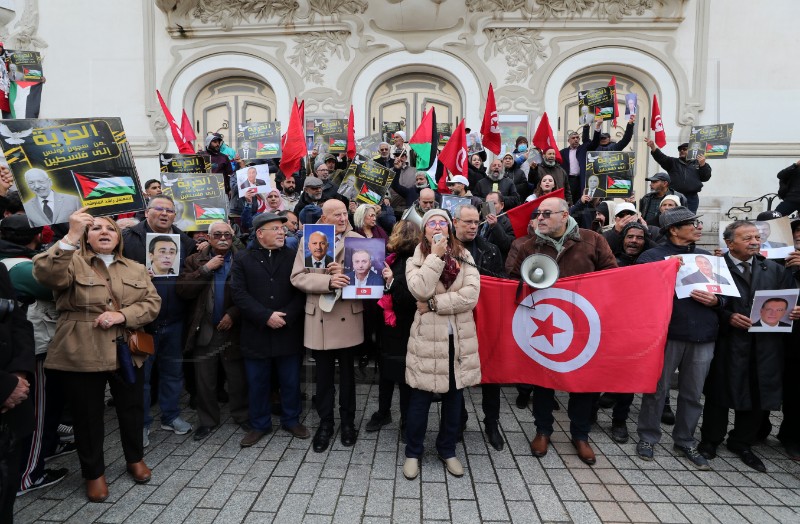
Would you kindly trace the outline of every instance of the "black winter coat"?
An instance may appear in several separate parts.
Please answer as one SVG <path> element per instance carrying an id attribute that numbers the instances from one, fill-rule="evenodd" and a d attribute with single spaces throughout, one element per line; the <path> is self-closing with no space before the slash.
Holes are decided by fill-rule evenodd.
<path id="1" fill-rule="evenodd" d="M 663 153 L 659 148 L 650 153 L 653 158 L 670 176 L 670 187 L 675 190 L 686 195 L 692 195 L 700 192 L 703 186 L 703 182 L 707 182 L 711 177 L 711 166 L 706 162 L 702 168 L 696 160 L 688 161 L 681 160 L 680 158 L 670 157 Z"/>
<path id="2" fill-rule="evenodd" d="M 241 319 L 240 347 L 243 358 L 262 359 L 299 354 L 303 352 L 304 314 L 305 294 L 291 284 L 290 279 L 296 251 L 285 247 L 274 250 L 263 249 L 257 242 L 253 247 L 248 248 L 236 254 L 231 270 L 230 288 L 234 304 L 239 307 Z M 270 328 L 266 323 L 275 311 L 284 312 L 286 325 L 277 329 Z"/>
<path id="3" fill-rule="evenodd" d="M 797 164 L 793 164 L 788 167 L 780 171 L 777 176 L 779 180 L 779 185 L 778 196 L 783 200 L 795 202 L 800 202 L 800 168 Z"/>
<path id="4" fill-rule="evenodd" d="M 381 318 L 380 374 L 382 378 L 386 378 L 401 384 L 405 384 L 406 356 L 409 336 L 416 311 L 416 299 L 410 292 L 408 288 L 405 274 L 406 262 L 414 253 L 398 257 L 391 267 L 394 279 L 392 285 L 386 293 L 392 297 L 393 310 L 396 316 L 396 327 L 386 325 Z"/>
<path id="5" fill-rule="evenodd" d="M 503 258 L 498 247 L 479 236 L 469 243 L 464 242 L 464 247 L 468 249 L 473 258 L 476 267 L 481 275 L 487 275 L 500 278 L 506 278 Z"/>
<path id="6" fill-rule="evenodd" d="M 791 272 L 774 262 L 757 255 L 752 270 L 752 281 L 748 283 L 727 253 L 725 259 L 741 297 L 725 297 L 725 305 L 720 311 L 720 331 L 705 388 L 706 395 L 716 403 L 737 410 L 779 410 L 782 403 L 782 379 L 784 364 L 784 351 L 789 335 L 782 333 L 753 333 L 731 326 L 729 320 L 735 312 L 749 317 L 755 290 L 774 290 L 794 287 Z M 751 393 L 757 387 L 760 402 L 755 406 Z"/>

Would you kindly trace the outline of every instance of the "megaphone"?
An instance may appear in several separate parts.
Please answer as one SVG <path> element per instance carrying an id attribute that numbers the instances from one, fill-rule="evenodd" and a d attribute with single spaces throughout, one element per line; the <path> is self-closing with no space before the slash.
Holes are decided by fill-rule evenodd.
<path id="1" fill-rule="evenodd" d="M 560 273 L 559 268 L 556 262 L 552 257 L 541 254 L 534 254 L 527 257 L 523 262 L 520 268 L 521 277 L 528 286 L 538 289 L 545 289 L 551 287 L 557 280 Z"/>

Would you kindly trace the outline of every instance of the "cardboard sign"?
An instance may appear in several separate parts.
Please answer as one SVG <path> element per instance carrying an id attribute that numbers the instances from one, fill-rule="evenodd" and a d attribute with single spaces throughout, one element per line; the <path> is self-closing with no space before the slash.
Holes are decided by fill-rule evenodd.
<path id="1" fill-rule="evenodd" d="M 687 157 L 690 161 L 696 159 L 698 154 L 703 154 L 708 159 L 724 159 L 728 156 L 734 124 L 729 122 L 728 124 L 723 124 L 704 126 L 692 126 L 689 137 L 689 148 Z"/>
<path id="2" fill-rule="evenodd" d="M 11 81 L 40 83 L 44 80 L 42 65 L 42 58 L 40 53 L 34 51 L 6 50 L 10 56 L 9 71 L 9 78 Z"/>
<path id="3" fill-rule="evenodd" d="M 583 125 L 587 125 L 594 121 L 595 116 L 600 116 L 605 120 L 613 119 L 614 113 L 613 109 L 615 102 L 615 88 L 607 86 L 590 90 L 579 91 L 578 95 L 579 115 L 579 124 Z"/>
<path id="4" fill-rule="evenodd" d="M 380 204 L 395 175 L 394 171 L 372 160 L 357 155 L 355 160 L 350 164 L 339 187 L 338 192 L 349 199 L 364 203 L 375 204 Z"/>
<path id="5" fill-rule="evenodd" d="M 327 120 L 315 120 L 314 131 L 314 140 L 315 144 L 320 144 L 319 153 L 327 152 L 332 154 L 345 153 L 347 146 L 347 125 L 348 121 L 345 119 L 331 119 Z"/>
<path id="6" fill-rule="evenodd" d="M 224 190 L 224 179 L 222 174 L 183 174 L 167 187 L 163 183 L 164 178 L 162 174 L 162 186 L 164 194 L 172 197 L 174 201 L 176 214 L 174 225 L 184 231 L 207 231 L 210 224 L 219 221 L 226 221 L 228 200 Z"/>
<path id="7" fill-rule="evenodd" d="M 600 151 L 587 153 L 586 166 L 586 186 L 585 193 L 594 198 L 623 198 L 632 195 L 635 160 L 635 153 L 631 152 Z"/>
<path id="8" fill-rule="evenodd" d="M 335 259 L 335 226 L 331 224 L 303 224 L 303 241 L 304 267 L 311 269 L 316 269 L 324 271 L 328 264 L 333 263 Z"/>
<path id="9" fill-rule="evenodd" d="M 676 295 L 679 299 L 689 297 L 692 290 L 699 290 L 728 296 L 739 297 L 740 295 L 726 263 L 723 257 L 716 257 L 711 255 L 697 254 L 681 254 L 683 263 L 680 268 L 676 280 Z"/>
<path id="10" fill-rule="evenodd" d="M 281 157 L 281 122 L 260 122 L 258 123 L 239 124 L 236 136 L 238 146 L 237 153 L 242 160 L 250 161 Z"/>

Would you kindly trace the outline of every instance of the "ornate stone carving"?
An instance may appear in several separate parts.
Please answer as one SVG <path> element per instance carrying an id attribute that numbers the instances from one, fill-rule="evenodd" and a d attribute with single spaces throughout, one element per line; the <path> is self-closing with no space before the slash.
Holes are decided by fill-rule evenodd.
<path id="1" fill-rule="evenodd" d="M 260 22 L 273 18 L 278 18 L 278 24 L 289 24 L 295 17 L 296 13 L 300 6 L 296 0 L 193 0 L 196 5 L 193 13 L 201 22 L 219 24 L 224 30 L 229 31 L 237 24 L 253 19 Z"/>
<path id="2" fill-rule="evenodd" d="M 367 3 L 361 0 L 309 0 L 309 14 L 310 22 L 314 22 L 315 16 L 318 15 L 325 17 L 331 17 L 343 14 L 363 14 L 367 8 Z"/>
<path id="3" fill-rule="evenodd" d="M 526 10 L 527 6 L 528 0 L 466 0 L 466 6 L 469 12 L 488 12 L 492 13 L 497 12 L 513 12 L 519 10 Z"/>
<path id="4" fill-rule="evenodd" d="M 522 84 L 530 78 L 536 69 L 537 61 L 544 61 L 547 57 L 543 43 L 543 38 L 538 30 L 519 28 L 490 28 L 485 30 L 488 40 L 484 53 L 484 60 L 489 60 L 490 57 L 500 54 L 504 54 L 509 70 L 505 81 L 512 84 Z"/>
<path id="5" fill-rule="evenodd" d="M 346 31 L 331 31 L 329 32 L 311 32 L 298 35 L 293 39 L 296 44 L 293 54 L 288 56 L 289 61 L 298 71 L 304 80 L 323 85 L 323 73 L 327 68 L 328 57 L 334 55 L 341 59 L 350 60 L 350 51 L 345 41 L 351 34 Z"/>
<path id="6" fill-rule="evenodd" d="M 9 31 L 5 27 L 0 30 L 0 37 L 2 37 L 7 49 L 35 51 L 48 47 L 48 45 L 42 38 L 37 35 L 39 20 L 39 13 L 38 0 L 26 0 L 23 9 L 22 14 L 13 28 Z"/>
<path id="7" fill-rule="evenodd" d="M 652 9 L 656 3 L 663 6 L 663 0 L 537 0 L 540 8 L 532 14 L 546 18 L 570 16 L 580 16 L 590 11 L 599 18 L 606 18 L 613 23 L 618 23 L 626 16 L 634 14 L 641 16 L 648 10 Z"/>

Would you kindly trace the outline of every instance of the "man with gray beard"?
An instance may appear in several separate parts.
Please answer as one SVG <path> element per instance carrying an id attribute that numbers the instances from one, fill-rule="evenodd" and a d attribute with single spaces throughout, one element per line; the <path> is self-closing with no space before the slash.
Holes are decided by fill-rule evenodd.
<path id="1" fill-rule="evenodd" d="M 494 159 L 490 165 L 485 177 L 479 181 L 473 191 L 473 195 L 485 199 L 488 194 L 492 192 L 497 192 L 503 195 L 506 209 L 510 209 L 516 206 L 520 203 L 520 198 L 513 180 L 505 177 L 502 161 L 499 159 Z"/>

